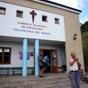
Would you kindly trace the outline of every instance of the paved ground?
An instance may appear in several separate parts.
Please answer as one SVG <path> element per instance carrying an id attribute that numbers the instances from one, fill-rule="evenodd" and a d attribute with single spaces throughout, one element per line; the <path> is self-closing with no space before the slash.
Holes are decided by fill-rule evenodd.
<path id="1" fill-rule="evenodd" d="M 40 78 L 33 75 L 31 75 L 31 74 L 26 77 L 22 77 L 21 75 L 16 75 L 12 76 L 14 75 L 4 76 L 0 76 L 0 88 L 70 88 L 70 82 L 69 78 L 67 74 L 52 74 L 48 73 L 50 74 L 44 74 L 45 77 L 44 78 Z M 88 88 L 88 84 L 86 84 L 83 82 L 81 82 L 81 88 Z"/>

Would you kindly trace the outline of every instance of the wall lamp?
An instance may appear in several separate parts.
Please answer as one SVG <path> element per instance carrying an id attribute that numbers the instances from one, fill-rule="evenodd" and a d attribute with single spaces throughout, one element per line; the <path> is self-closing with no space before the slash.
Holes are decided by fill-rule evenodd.
<path id="1" fill-rule="evenodd" d="M 73 36 L 73 40 L 76 40 L 77 38 L 77 34 L 74 34 Z"/>

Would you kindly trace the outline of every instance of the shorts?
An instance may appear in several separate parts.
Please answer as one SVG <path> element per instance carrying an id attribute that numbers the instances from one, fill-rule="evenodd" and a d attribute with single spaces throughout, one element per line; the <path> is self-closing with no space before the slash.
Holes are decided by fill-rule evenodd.
<path id="1" fill-rule="evenodd" d="M 41 69 L 46 68 L 47 64 L 46 66 L 46 63 L 42 62 L 42 65 L 39 65 L 40 70 Z"/>

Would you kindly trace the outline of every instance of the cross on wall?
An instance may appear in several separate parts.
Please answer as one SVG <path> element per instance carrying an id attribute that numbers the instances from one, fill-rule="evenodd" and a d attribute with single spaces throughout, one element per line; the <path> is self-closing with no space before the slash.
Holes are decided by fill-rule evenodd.
<path id="1" fill-rule="evenodd" d="M 29 13 L 32 15 L 32 22 L 34 23 L 35 16 L 38 14 L 34 12 L 36 11 L 32 10 L 33 11 Z"/>

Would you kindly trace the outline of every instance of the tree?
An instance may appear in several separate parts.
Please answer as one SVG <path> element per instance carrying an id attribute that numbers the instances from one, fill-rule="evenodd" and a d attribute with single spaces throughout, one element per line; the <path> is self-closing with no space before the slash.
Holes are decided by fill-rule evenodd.
<path id="1" fill-rule="evenodd" d="M 84 33 L 84 32 L 88 32 L 88 21 L 87 21 L 82 25 L 81 26 L 81 32 Z"/>
<path id="2" fill-rule="evenodd" d="M 81 27 L 82 40 L 83 48 L 84 60 L 85 67 L 85 71 L 88 72 L 88 21 L 84 23 Z"/>

